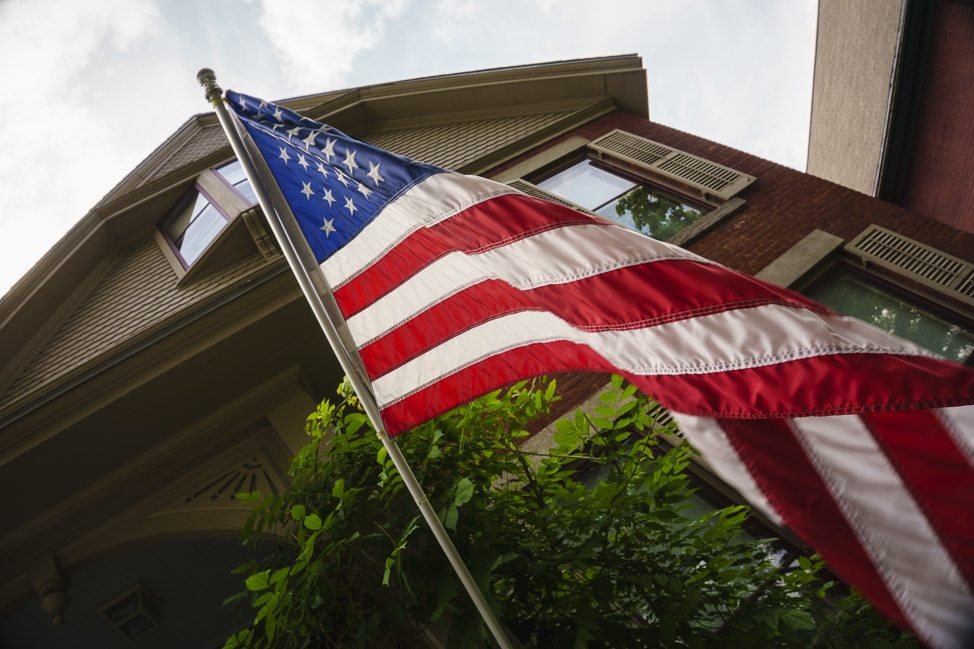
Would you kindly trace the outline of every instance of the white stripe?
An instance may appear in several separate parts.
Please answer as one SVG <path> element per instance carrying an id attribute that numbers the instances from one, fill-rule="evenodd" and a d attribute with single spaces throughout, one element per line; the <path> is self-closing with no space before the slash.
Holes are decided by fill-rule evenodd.
<path id="1" fill-rule="evenodd" d="M 678 424 L 681 432 L 700 453 L 707 464 L 718 476 L 739 492 L 747 502 L 778 526 L 785 527 L 782 518 L 771 504 L 730 442 L 720 425 L 712 418 L 694 416 L 671 412 Z"/>
<path id="2" fill-rule="evenodd" d="M 974 618 L 974 600 L 964 580 L 919 507 L 868 430 L 857 415 L 799 418 L 791 420 L 808 454 L 898 603 L 919 634 L 932 645 L 939 648 L 959 648 L 964 633 L 971 631 Z"/>
<path id="3" fill-rule="evenodd" d="M 363 270 L 414 231 L 440 222 L 480 202 L 496 196 L 519 193 L 509 186 L 486 179 L 448 172 L 432 175 L 409 189 L 401 196 L 392 202 L 358 235 L 324 262 L 321 266 L 332 288 L 336 289 Z"/>
<path id="4" fill-rule="evenodd" d="M 434 382 L 498 353 L 534 343 L 557 341 L 568 341 L 587 345 L 618 369 L 638 375 L 702 374 L 749 368 L 826 354 L 851 353 L 898 353 L 929 356 L 927 351 L 877 330 L 857 320 L 842 318 L 824 319 L 808 310 L 777 305 L 730 311 L 640 329 L 617 331 L 580 331 L 551 313 L 543 311 L 518 312 L 494 319 L 459 334 L 373 381 L 380 407 L 385 407 Z M 881 346 L 876 344 L 877 337 L 889 344 Z"/>
<path id="5" fill-rule="evenodd" d="M 957 446 L 974 466 L 974 405 L 944 408 L 934 411 L 954 441 Z"/>
<path id="6" fill-rule="evenodd" d="M 703 259 L 681 249 L 651 240 L 621 227 L 585 224 L 569 226 L 547 231 L 477 254 L 454 252 L 440 258 L 365 309 L 348 320 L 349 328 L 358 344 L 363 346 L 437 303 L 465 288 L 488 279 L 499 279 L 518 289 L 524 290 L 546 285 L 565 283 L 631 265 L 668 259 L 690 259 L 706 263 Z"/>

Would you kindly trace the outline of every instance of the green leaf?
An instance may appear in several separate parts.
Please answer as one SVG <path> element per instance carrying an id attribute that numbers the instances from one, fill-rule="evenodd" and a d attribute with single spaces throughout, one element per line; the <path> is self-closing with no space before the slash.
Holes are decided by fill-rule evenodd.
<path id="1" fill-rule="evenodd" d="M 622 376 L 616 375 L 612 375 L 611 380 L 610 378 L 611 385 L 617 389 L 619 389 L 622 387 L 624 380 Z"/>
<path id="2" fill-rule="evenodd" d="M 322 527 L 322 521 L 320 517 L 316 514 L 310 514 L 304 518 L 303 524 L 306 528 L 313 531 L 316 530 L 320 530 Z"/>
<path id="3" fill-rule="evenodd" d="M 454 492 L 454 505 L 458 507 L 463 505 L 470 501 L 474 492 L 474 486 L 472 482 L 469 478 L 463 477 L 457 483 Z"/>
<path id="4" fill-rule="evenodd" d="M 332 495 L 340 499 L 343 497 L 344 493 L 345 482 L 344 479 L 338 479 L 334 484 L 332 488 Z"/>
<path id="5" fill-rule="evenodd" d="M 248 590 L 257 592 L 269 588 L 269 570 L 264 570 L 264 571 L 251 575 L 245 580 L 245 584 Z"/>
<path id="6" fill-rule="evenodd" d="M 305 517 L 306 513 L 304 505 L 298 504 L 292 506 L 290 510 L 290 514 L 291 518 L 295 521 L 299 521 Z"/>
<path id="7" fill-rule="evenodd" d="M 556 387 L 556 380 L 551 380 L 547 387 L 545 391 L 545 400 L 550 402 L 555 395 Z"/>
<path id="8" fill-rule="evenodd" d="M 455 531 L 458 520 L 458 515 L 459 513 L 457 507 L 454 505 L 450 505 L 448 509 L 443 523 L 446 528 Z"/>

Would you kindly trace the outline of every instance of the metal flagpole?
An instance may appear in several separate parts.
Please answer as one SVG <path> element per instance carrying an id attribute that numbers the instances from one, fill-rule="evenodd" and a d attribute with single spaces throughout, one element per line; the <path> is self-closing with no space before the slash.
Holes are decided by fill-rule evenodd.
<path id="1" fill-rule="evenodd" d="M 466 566 L 395 441 L 386 433 L 373 392 L 357 357 L 347 347 L 332 316 L 337 310 L 330 288 L 318 272 L 314 278 L 301 258 L 312 256 L 309 249 L 302 256 L 294 241 L 304 242 L 293 216 L 283 200 L 273 201 L 262 183 L 260 174 L 223 101 L 223 91 L 216 82 L 215 72 L 206 68 L 199 70 L 197 78 L 216 113 L 237 158 L 251 182 L 259 203 L 291 269 L 319 324 L 356 392 L 382 443 L 413 499 L 500 649 L 515 649 Z M 334 306 L 330 310 L 324 300 Z"/>

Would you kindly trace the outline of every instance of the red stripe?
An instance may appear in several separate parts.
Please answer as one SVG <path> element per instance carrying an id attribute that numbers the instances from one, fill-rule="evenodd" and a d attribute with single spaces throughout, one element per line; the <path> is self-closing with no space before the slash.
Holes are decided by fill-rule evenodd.
<path id="1" fill-rule="evenodd" d="M 539 310 L 551 312 L 577 328 L 590 331 L 639 328 L 739 308 L 752 307 L 771 303 L 810 308 L 822 312 L 822 307 L 788 290 L 777 288 L 709 264 L 686 260 L 666 260 L 619 269 L 567 283 L 521 291 L 500 280 L 484 281 L 455 294 L 408 321 L 385 336 L 362 348 L 361 354 L 369 375 L 374 379 L 467 329 L 499 316 L 525 310 Z"/>
<path id="2" fill-rule="evenodd" d="M 880 611 L 902 626 L 909 627 L 905 617 L 839 508 L 828 489 L 795 437 L 791 427 L 781 420 L 748 421 L 720 420 L 720 425 L 768 499 L 790 528 L 817 551 L 838 575 L 861 591 Z"/>
<path id="3" fill-rule="evenodd" d="M 426 266 L 447 253 L 455 251 L 470 253 L 482 252 L 551 229 L 571 224 L 608 224 L 605 221 L 563 206 L 522 195 L 502 195 L 477 204 L 435 225 L 418 229 L 350 281 L 335 291 L 335 297 L 345 316 L 350 317 L 365 308 Z"/>
<path id="4" fill-rule="evenodd" d="M 974 589 L 974 470 L 934 413 L 925 411 L 865 414 L 862 419 L 884 450 L 905 484 L 923 511 L 969 585 Z"/>
<path id="5" fill-rule="evenodd" d="M 766 419 L 771 417 L 816 416 L 966 404 L 974 400 L 974 371 L 955 364 L 933 359 L 871 354 L 849 354 L 824 356 L 750 369 L 698 375 L 664 376 L 636 376 L 623 373 L 626 378 L 671 410 L 688 414 L 718 418 Z M 391 434 L 396 434 L 489 391 L 527 377 L 573 370 L 607 372 L 619 371 L 586 346 L 567 342 L 553 342 L 528 345 L 497 354 L 448 376 L 383 409 L 383 416 Z M 889 391 L 891 384 L 896 386 L 895 398 Z"/>

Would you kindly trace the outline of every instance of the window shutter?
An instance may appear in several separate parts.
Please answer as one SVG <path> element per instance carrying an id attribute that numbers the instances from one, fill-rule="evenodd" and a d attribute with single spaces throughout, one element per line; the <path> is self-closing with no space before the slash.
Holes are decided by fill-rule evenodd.
<path id="1" fill-rule="evenodd" d="M 617 129 L 591 142 L 589 147 L 601 155 L 619 159 L 637 167 L 695 189 L 705 195 L 725 200 L 734 196 L 754 181 L 754 177 L 693 155 Z"/>
<path id="2" fill-rule="evenodd" d="M 544 200 L 562 205 L 589 214 L 594 214 L 591 211 L 561 197 L 550 193 L 539 187 L 523 179 L 519 178 L 507 183 L 507 185 L 527 195 Z"/>
<path id="3" fill-rule="evenodd" d="M 900 274 L 957 298 L 974 306 L 974 265 L 874 224 L 868 227 L 847 246 L 846 250 L 864 261 Z"/>

